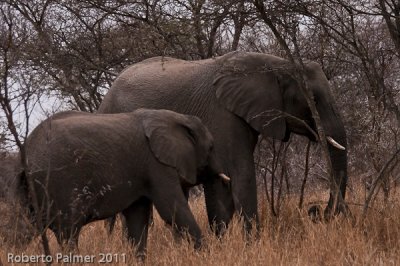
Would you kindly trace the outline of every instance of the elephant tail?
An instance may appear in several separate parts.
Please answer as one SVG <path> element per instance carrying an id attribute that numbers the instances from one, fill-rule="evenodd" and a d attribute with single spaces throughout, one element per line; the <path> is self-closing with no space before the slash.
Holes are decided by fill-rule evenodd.
<path id="1" fill-rule="evenodd" d="M 13 185 L 13 189 L 15 194 L 15 198 L 21 205 L 25 205 L 28 201 L 27 196 L 28 198 L 28 187 L 27 183 L 26 174 L 25 170 L 20 170 L 17 174 Z"/>
<path id="2" fill-rule="evenodd" d="M 29 217 L 33 217 L 34 215 L 34 208 L 30 199 L 29 187 L 27 179 L 26 171 L 25 170 L 21 170 L 17 175 L 15 183 L 15 187 L 16 199 L 20 205 L 21 206 L 27 210 Z"/>

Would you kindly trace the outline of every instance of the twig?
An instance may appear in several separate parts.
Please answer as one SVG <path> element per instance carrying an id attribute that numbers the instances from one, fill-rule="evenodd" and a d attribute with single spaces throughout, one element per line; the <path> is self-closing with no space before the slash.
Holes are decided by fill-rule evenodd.
<path id="1" fill-rule="evenodd" d="M 372 199 L 375 193 L 375 190 L 379 182 L 380 183 L 382 180 L 382 178 L 387 169 L 397 156 L 400 152 L 400 149 L 398 149 L 386 163 L 382 168 L 379 173 L 377 177 L 376 177 L 371 185 L 371 187 L 365 203 L 364 205 L 362 217 L 361 221 L 364 221 L 366 217 L 367 212 Z"/>

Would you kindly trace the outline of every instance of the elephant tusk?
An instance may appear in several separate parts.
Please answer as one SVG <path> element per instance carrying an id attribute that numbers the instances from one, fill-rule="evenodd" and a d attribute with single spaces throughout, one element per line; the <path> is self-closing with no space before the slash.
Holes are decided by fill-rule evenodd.
<path id="1" fill-rule="evenodd" d="M 329 143 L 336 148 L 342 150 L 346 150 L 346 148 L 345 147 L 341 145 L 332 138 L 333 137 L 327 136 L 326 138 Z"/>
<path id="2" fill-rule="evenodd" d="M 218 174 L 221 179 L 226 183 L 230 182 L 231 181 L 230 177 L 229 177 L 226 175 L 222 173 L 220 173 Z"/>

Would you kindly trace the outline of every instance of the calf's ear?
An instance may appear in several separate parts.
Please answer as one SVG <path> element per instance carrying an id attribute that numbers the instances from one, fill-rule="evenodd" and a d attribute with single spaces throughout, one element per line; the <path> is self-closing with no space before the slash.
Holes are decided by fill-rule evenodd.
<path id="1" fill-rule="evenodd" d="M 152 152 L 159 162 L 168 166 L 175 168 L 179 176 L 188 184 L 195 185 L 197 181 L 197 160 L 196 156 L 195 143 L 189 129 L 184 122 L 179 119 L 170 120 L 168 116 L 166 119 L 159 117 L 146 117 L 143 121 L 143 128 L 150 147 Z"/>

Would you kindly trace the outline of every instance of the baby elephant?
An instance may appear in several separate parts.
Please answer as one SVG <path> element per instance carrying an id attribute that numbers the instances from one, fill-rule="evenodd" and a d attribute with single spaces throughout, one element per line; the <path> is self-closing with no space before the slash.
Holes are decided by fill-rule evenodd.
<path id="1" fill-rule="evenodd" d="M 202 235 L 185 198 L 185 192 L 187 188 L 205 181 L 209 178 L 222 178 L 229 182 L 229 177 L 223 174 L 213 150 L 213 139 L 210 133 L 197 117 L 179 114 L 171 111 L 139 109 L 131 113 L 113 114 L 95 114 L 72 111 L 59 113 L 42 122 L 30 135 L 26 142 L 26 154 L 27 168 L 19 176 L 19 186 L 24 203 L 28 205 L 32 216 L 43 225 L 48 225 L 55 234 L 60 245 L 68 244 L 76 247 L 79 233 L 83 225 L 93 221 L 108 218 L 122 211 L 126 219 L 128 236 L 131 241 L 138 246 L 138 253 L 145 251 L 149 219 L 153 202 L 162 218 L 169 224 L 173 224 L 180 231 L 187 231 L 193 239 L 196 248 L 200 247 Z M 39 213 L 34 213 L 32 202 L 32 187 L 27 184 L 33 184 L 38 204 L 43 207 Z"/>

